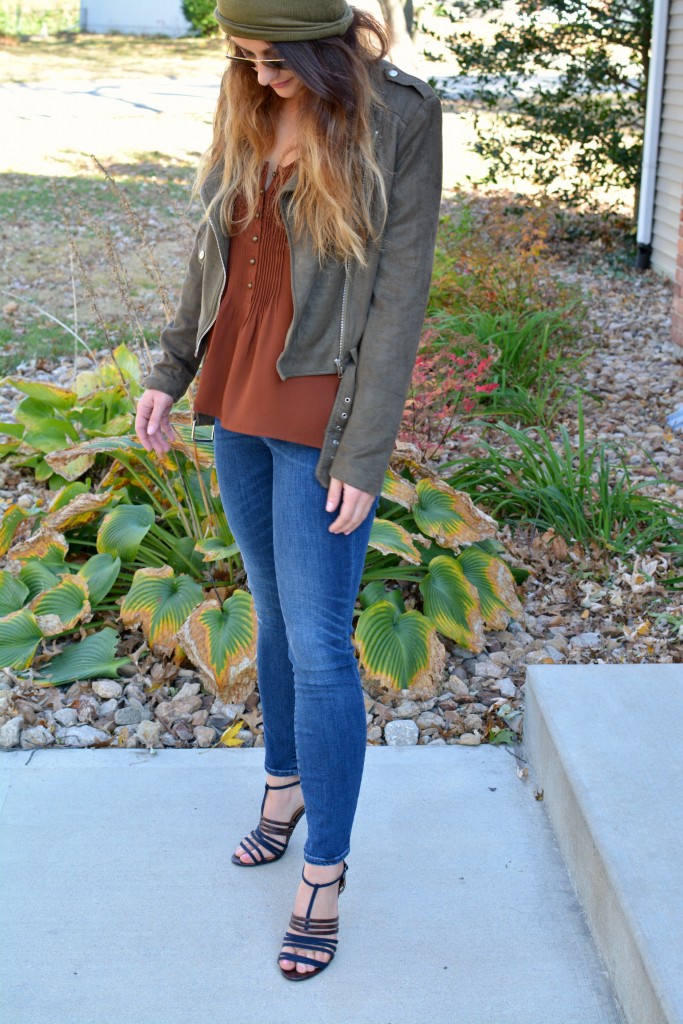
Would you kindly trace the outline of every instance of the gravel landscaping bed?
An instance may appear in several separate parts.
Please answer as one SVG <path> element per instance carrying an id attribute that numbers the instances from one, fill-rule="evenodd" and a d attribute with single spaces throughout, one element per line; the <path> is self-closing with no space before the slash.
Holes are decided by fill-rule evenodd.
<path id="1" fill-rule="evenodd" d="M 499 533 L 512 562 L 531 571 L 520 595 L 525 612 L 505 630 L 487 633 L 485 650 L 477 654 L 446 641 L 448 656 L 439 694 L 421 702 L 365 684 L 369 744 L 475 744 L 485 741 L 493 724 L 519 735 L 522 729 L 525 672 L 527 664 L 683 662 L 683 594 L 662 587 L 663 576 L 679 574 L 666 552 L 608 558 L 574 550 L 534 530 L 505 527 Z M 683 506 L 683 432 L 668 428 L 665 417 L 683 402 L 683 351 L 670 340 L 671 285 L 651 272 L 611 275 L 567 263 L 552 270 L 580 283 L 589 298 L 594 325 L 586 324 L 586 338 L 596 349 L 580 368 L 581 382 L 594 394 L 583 403 L 588 438 L 620 441 L 627 453 L 634 480 L 648 480 L 648 492 Z M 246 746 L 262 746 L 261 713 L 256 691 L 245 703 L 226 704 L 203 691 L 195 671 L 161 663 L 148 654 L 140 633 L 126 633 L 123 642 L 135 662 L 122 670 L 120 680 L 81 681 L 66 687 L 36 687 L 8 672 L 0 673 L 0 749 L 54 746 L 210 747 L 238 717 L 244 724 L 237 738 Z M 37 483 L 0 464 L 0 512 L 14 501 L 29 509 L 41 492 Z M 29 378 L 68 384 L 74 362 L 65 360 L 57 364 L 23 363 L 18 372 Z M 0 419 L 10 418 L 17 394 L 8 387 L 0 389 Z M 574 440 L 578 431 L 570 410 L 560 416 Z M 474 435 L 459 444 L 459 449 L 476 451 L 477 439 Z M 658 471 L 669 483 L 657 482 Z"/>

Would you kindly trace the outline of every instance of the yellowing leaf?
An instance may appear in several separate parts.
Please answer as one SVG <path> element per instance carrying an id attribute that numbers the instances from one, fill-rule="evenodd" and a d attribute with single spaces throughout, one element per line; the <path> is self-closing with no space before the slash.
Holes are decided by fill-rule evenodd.
<path id="1" fill-rule="evenodd" d="M 11 504 L 4 513 L 0 525 L 0 556 L 4 555 L 7 551 L 15 535 L 20 523 L 31 516 L 29 512 L 16 504 Z"/>
<path id="2" fill-rule="evenodd" d="M 440 546 L 459 551 L 461 546 L 489 537 L 496 537 L 497 525 L 496 521 L 476 507 L 466 493 L 456 491 L 443 481 L 426 479 L 420 479 L 416 486 L 418 501 L 413 507 L 412 512 L 416 523 L 421 532 L 435 539 Z"/>
<path id="3" fill-rule="evenodd" d="M 241 702 L 255 689 L 257 679 L 256 668 L 256 650 L 257 622 L 251 594 L 237 589 L 222 607 L 214 600 L 204 601 L 191 615 L 178 632 L 178 640 L 186 654 L 199 670 L 206 688 L 225 702 Z"/>
<path id="4" fill-rule="evenodd" d="M 43 527 L 48 527 L 54 530 L 63 531 L 83 525 L 97 518 L 104 508 L 108 507 L 116 497 L 110 492 L 101 493 L 83 493 L 76 496 L 66 505 L 54 511 L 50 511 L 43 521 Z"/>
<path id="5" fill-rule="evenodd" d="M 401 505 L 407 509 L 411 509 L 417 499 L 417 493 L 414 485 L 408 480 L 400 476 L 400 475 L 390 467 L 386 471 L 382 488 L 382 496 Z"/>
<path id="6" fill-rule="evenodd" d="M 433 624 L 419 612 L 414 610 L 401 613 L 393 602 L 380 599 L 360 613 L 355 632 L 355 641 L 366 676 L 381 685 L 396 689 L 410 689 L 411 695 L 427 697 L 435 692 L 445 661 L 445 648 L 438 639 Z"/>
<path id="7" fill-rule="evenodd" d="M 479 599 L 476 588 L 468 581 L 458 561 L 444 554 L 434 558 L 429 564 L 429 572 L 419 586 L 424 598 L 424 613 L 440 633 L 453 639 L 462 646 L 480 652 L 484 646 L 483 624 Z"/>
<path id="8" fill-rule="evenodd" d="M 428 546 L 430 541 L 418 534 L 411 534 L 400 524 L 381 518 L 375 518 L 372 526 L 368 545 L 384 554 L 395 554 L 412 564 L 421 564 L 422 557 L 415 544 L 415 540 L 420 540 L 423 545 Z"/>
<path id="9" fill-rule="evenodd" d="M 243 720 L 239 719 L 226 729 L 217 742 L 220 744 L 231 747 L 243 745 L 243 741 L 237 738 L 237 735 L 243 726 Z"/>
<path id="10" fill-rule="evenodd" d="M 186 575 L 175 576 L 170 566 L 158 568 L 142 568 L 135 573 L 132 586 L 121 604 L 121 620 L 125 626 L 140 625 L 151 649 L 157 653 L 172 654 L 176 646 L 175 638 L 180 627 L 201 600 L 203 593 L 201 586 Z"/>
<path id="11" fill-rule="evenodd" d="M 76 575 L 67 575 L 56 586 L 39 594 L 31 603 L 30 608 L 34 613 L 39 627 L 45 636 L 51 636 L 72 628 L 78 621 L 87 622 L 92 618 L 87 583 Z"/>
<path id="12" fill-rule="evenodd" d="M 25 562 L 34 557 L 50 563 L 61 562 L 68 549 L 68 544 L 64 536 L 59 532 L 52 530 L 48 527 L 41 527 L 37 532 L 25 541 L 15 544 L 8 553 L 8 557 L 21 562 Z"/>

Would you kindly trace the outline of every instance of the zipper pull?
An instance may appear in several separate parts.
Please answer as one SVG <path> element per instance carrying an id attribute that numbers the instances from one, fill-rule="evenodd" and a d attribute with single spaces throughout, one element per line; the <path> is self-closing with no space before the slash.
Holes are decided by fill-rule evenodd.
<path id="1" fill-rule="evenodd" d="M 343 375 L 341 359 L 337 357 L 333 360 L 336 366 L 339 379 L 341 379 Z"/>

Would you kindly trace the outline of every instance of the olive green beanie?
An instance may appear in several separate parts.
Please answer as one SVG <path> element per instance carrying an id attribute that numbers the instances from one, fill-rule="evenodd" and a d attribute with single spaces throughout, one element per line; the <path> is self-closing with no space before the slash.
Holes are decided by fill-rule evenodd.
<path id="1" fill-rule="evenodd" d="M 285 42 L 316 39 L 343 35 L 352 23 L 353 11 L 344 0 L 218 0 L 214 14 L 220 25 L 226 33 L 237 37 L 278 42 Z"/>

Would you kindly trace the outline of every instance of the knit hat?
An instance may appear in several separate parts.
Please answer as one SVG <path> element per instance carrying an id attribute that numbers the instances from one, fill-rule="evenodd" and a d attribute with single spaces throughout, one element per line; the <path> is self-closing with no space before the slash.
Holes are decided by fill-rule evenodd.
<path id="1" fill-rule="evenodd" d="M 343 35 L 352 23 L 353 11 L 344 0 L 218 0 L 214 15 L 225 33 L 241 38 L 256 39 L 274 42 L 285 42 L 316 39 Z"/>

